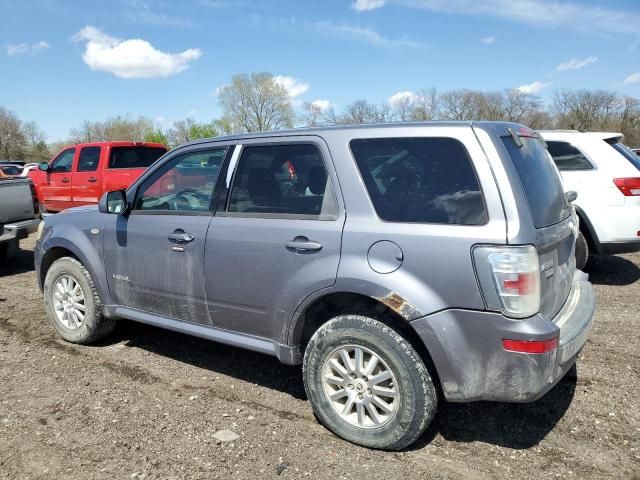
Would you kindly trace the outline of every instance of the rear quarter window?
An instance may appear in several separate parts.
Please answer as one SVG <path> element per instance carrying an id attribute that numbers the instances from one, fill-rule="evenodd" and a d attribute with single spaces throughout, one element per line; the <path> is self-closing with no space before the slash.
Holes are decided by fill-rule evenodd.
<path id="1" fill-rule="evenodd" d="M 584 154 L 568 142 L 556 141 L 547 141 L 548 150 L 557 166 L 559 170 L 564 171 L 587 170 L 593 169 L 593 167 Z"/>
<path id="2" fill-rule="evenodd" d="M 167 151 L 164 148 L 139 146 L 126 146 L 124 147 L 112 147 L 110 152 L 108 168 L 113 169 L 142 168 L 147 168 L 151 165 Z"/>
<path id="3" fill-rule="evenodd" d="M 522 146 L 519 148 L 511 136 L 502 137 L 503 143 L 515 168 L 531 211 L 535 227 L 542 228 L 559 222 L 568 216 L 571 210 L 565 199 L 561 180 L 557 170 L 548 155 L 541 141 L 536 138 L 521 137 Z"/>
<path id="4" fill-rule="evenodd" d="M 452 138 L 434 138 L 417 137 L 409 138 L 354 139 L 349 144 L 377 214 L 381 219 L 391 222 L 444 224 L 453 225 L 481 225 L 486 223 L 488 218 L 480 185 L 468 153 L 460 142 Z"/>

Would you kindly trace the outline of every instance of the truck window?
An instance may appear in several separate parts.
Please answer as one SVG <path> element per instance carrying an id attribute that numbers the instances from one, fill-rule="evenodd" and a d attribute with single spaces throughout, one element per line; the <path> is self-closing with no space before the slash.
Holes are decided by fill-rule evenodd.
<path id="1" fill-rule="evenodd" d="M 113 169 L 140 168 L 147 168 L 151 165 L 166 152 L 166 149 L 158 147 L 134 146 L 128 146 L 124 147 L 112 147 L 110 154 L 108 168 Z"/>
<path id="2" fill-rule="evenodd" d="M 52 161 L 51 166 L 51 173 L 66 173 L 71 172 L 72 168 L 73 161 L 75 154 L 75 148 L 71 148 L 66 150 L 61 153 Z"/>
<path id="3" fill-rule="evenodd" d="M 80 153 L 77 167 L 76 172 L 89 172 L 96 171 L 99 163 L 101 148 L 97 146 L 92 147 L 85 147 L 81 149 Z"/>
<path id="4" fill-rule="evenodd" d="M 483 225 L 488 217 L 478 179 L 466 149 L 460 142 L 452 138 L 412 138 L 355 139 L 350 142 L 350 146 L 376 212 L 381 219 L 392 222 L 449 224 L 454 225 Z"/>

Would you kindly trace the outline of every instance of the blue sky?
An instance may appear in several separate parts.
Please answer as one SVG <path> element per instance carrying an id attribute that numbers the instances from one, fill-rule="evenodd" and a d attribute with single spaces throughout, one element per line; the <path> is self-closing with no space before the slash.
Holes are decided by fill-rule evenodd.
<path id="1" fill-rule="evenodd" d="M 35 120 L 53 142 L 66 138 L 70 129 L 86 120 L 101 120 L 118 114 L 147 115 L 164 127 L 189 116 L 203 122 L 221 116 L 214 90 L 228 82 L 234 73 L 271 71 L 290 91 L 294 104 L 319 100 L 339 108 L 359 98 L 381 103 L 399 92 L 410 92 L 433 86 L 441 90 L 460 88 L 495 90 L 519 87 L 548 99 L 556 88 L 602 88 L 640 97 L 640 0 L 355 0 L 99 0 L 0 0 L 0 105 L 15 111 L 24 120 Z"/>

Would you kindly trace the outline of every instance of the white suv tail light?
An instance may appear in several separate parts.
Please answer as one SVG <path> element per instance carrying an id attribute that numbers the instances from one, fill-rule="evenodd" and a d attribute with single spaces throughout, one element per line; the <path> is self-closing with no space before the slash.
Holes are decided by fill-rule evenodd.
<path id="1" fill-rule="evenodd" d="M 532 246 L 478 246 L 473 249 L 473 256 L 480 287 L 488 309 L 502 312 L 506 316 L 514 318 L 526 318 L 538 313 L 540 306 L 540 280 L 539 261 L 536 248 Z"/>

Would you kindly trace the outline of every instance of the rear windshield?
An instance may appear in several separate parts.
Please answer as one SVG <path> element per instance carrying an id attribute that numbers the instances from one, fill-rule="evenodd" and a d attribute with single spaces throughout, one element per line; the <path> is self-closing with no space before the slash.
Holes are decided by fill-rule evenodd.
<path id="1" fill-rule="evenodd" d="M 376 212 L 381 219 L 391 222 L 429 223 L 464 225 L 482 225 L 488 220 L 483 197 L 475 171 L 465 148 L 459 141 L 451 138 L 378 138 L 351 140 L 350 146 Z"/>
<path id="2" fill-rule="evenodd" d="M 518 175 L 531 211 L 534 223 L 537 228 L 541 228 L 557 223 L 567 217 L 570 213 L 570 208 L 565 199 L 560 177 L 543 144 L 536 138 L 521 137 L 522 147 L 518 148 L 513 137 L 502 137 L 503 143 L 509 154 Z"/>
<path id="3" fill-rule="evenodd" d="M 630 162 L 634 165 L 636 169 L 640 170 L 640 157 L 625 145 L 619 142 L 612 143 L 608 141 L 611 146 L 621 154 Z"/>
<path id="4" fill-rule="evenodd" d="M 139 146 L 127 146 L 125 147 L 112 147 L 110 155 L 108 168 L 113 169 L 140 168 L 146 168 L 151 165 L 167 151 L 164 148 Z"/>

